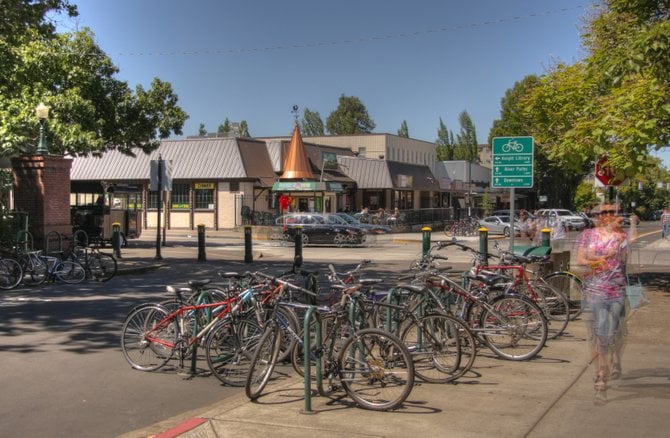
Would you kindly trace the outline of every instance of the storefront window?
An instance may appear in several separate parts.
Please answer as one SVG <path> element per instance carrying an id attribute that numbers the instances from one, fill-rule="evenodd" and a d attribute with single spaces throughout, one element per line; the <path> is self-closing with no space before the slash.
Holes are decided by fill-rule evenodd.
<path id="1" fill-rule="evenodd" d="M 190 183 L 172 183 L 171 202 L 171 209 L 177 210 L 182 209 L 189 209 L 190 207 L 189 193 L 190 189 Z"/>
<path id="2" fill-rule="evenodd" d="M 214 209 L 214 183 L 194 183 L 194 193 L 195 209 Z"/>

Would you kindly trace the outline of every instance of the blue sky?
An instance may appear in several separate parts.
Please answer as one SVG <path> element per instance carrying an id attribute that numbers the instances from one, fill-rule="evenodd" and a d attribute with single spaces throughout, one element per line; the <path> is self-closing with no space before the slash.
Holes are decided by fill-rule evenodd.
<path id="1" fill-rule="evenodd" d="M 337 107 L 340 94 L 359 97 L 377 126 L 374 132 L 396 133 L 403 120 L 407 121 L 411 138 L 435 142 L 440 117 L 455 134 L 460 128 L 457 115 L 466 109 L 476 125 L 479 143 L 486 143 L 493 120 L 499 117 L 500 101 L 506 91 L 528 74 L 542 74 L 556 62 L 572 63 L 583 56 L 580 34 L 584 17 L 590 10 L 589 0 L 340 0 L 336 1 L 302 0 L 249 0 L 232 2 L 209 0 L 73 0 L 81 12 L 78 20 L 61 22 L 61 30 L 87 26 L 94 31 L 98 43 L 121 70 L 118 77 L 132 85 L 149 85 L 154 76 L 170 82 L 179 98 L 179 103 L 190 116 L 184 127 L 184 135 L 195 135 L 201 121 L 211 133 L 225 120 L 248 122 L 251 136 L 290 135 L 293 123 L 292 105 L 319 112 L 323 120 Z"/>

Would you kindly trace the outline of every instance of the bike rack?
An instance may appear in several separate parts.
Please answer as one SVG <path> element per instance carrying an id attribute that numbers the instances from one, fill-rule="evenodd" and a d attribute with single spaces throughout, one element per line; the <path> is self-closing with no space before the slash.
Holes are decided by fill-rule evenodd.
<path id="1" fill-rule="evenodd" d="M 311 353 L 310 330 L 310 322 L 313 316 L 316 322 L 315 327 L 315 337 L 316 345 L 320 346 L 322 342 L 321 321 L 321 317 L 318 309 L 314 306 L 308 306 L 305 316 L 303 333 L 304 333 L 303 345 L 304 357 L 304 382 L 305 402 L 302 414 L 313 414 L 311 402 L 312 393 L 311 390 L 311 368 L 310 357 Z M 318 354 L 316 357 L 316 383 L 319 395 L 324 395 L 322 384 L 322 373 L 321 358 Z"/>

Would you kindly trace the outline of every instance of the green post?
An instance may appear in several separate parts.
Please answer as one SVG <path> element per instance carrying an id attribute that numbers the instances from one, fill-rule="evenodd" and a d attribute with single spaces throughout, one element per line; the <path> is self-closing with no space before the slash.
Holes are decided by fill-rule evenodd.
<path id="1" fill-rule="evenodd" d="M 119 222 L 114 222 L 112 225 L 112 237 L 113 255 L 117 258 L 121 258 L 121 233 L 120 229 L 121 225 Z"/>
<path id="2" fill-rule="evenodd" d="M 488 262 L 488 229 L 485 227 L 480 227 L 479 230 L 479 245 L 480 259 L 481 257 L 480 263 L 486 265 Z"/>
<path id="3" fill-rule="evenodd" d="M 549 247 L 550 245 L 550 239 L 551 229 L 547 228 L 543 228 L 541 231 L 541 245 L 539 246 Z"/>
<path id="4" fill-rule="evenodd" d="M 245 251 L 244 262 L 247 263 L 253 263 L 252 246 L 252 225 L 245 225 L 244 232 L 245 247 Z"/>
<path id="5" fill-rule="evenodd" d="M 309 306 L 306 312 L 303 330 L 304 336 L 303 340 L 304 366 L 304 391 L 305 397 L 304 408 L 302 413 L 307 414 L 313 414 L 311 403 L 311 398 L 312 394 L 311 387 L 311 342 L 310 323 L 313 318 L 315 321 L 315 346 L 320 346 L 322 342 L 321 318 L 319 313 L 315 306 Z M 317 355 L 315 364 L 316 382 L 317 388 L 320 394 L 322 391 L 321 356 Z"/>
<path id="6" fill-rule="evenodd" d="M 430 250 L 431 236 L 432 229 L 429 227 L 426 227 L 422 228 L 422 252 L 423 256 L 428 254 Z"/>
<path id="7" fill-rule="evenodd" d="M 205 224 L 197 224 L 198 240 L 198 262 L 206 262 L 205 239 Z"/>

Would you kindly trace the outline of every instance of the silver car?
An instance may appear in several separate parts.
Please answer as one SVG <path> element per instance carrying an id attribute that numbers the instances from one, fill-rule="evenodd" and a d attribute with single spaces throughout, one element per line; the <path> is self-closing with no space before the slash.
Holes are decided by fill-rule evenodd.
<path id="1" fill-rule="evenodd" d="M 510 236 L 510 228 L 511 230 L 510 220 L 509 216 L 489 216 L 484 218 L 479 221 L 480 226 L 487 228 L 489 234 L 501 234 L 505 236 Z M 514 224 L 515 235 L 520 235 L 520 231 L 521 227 L 518 221 L 515 221 Z"/>

